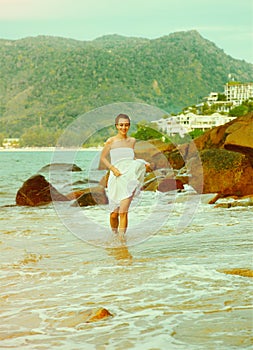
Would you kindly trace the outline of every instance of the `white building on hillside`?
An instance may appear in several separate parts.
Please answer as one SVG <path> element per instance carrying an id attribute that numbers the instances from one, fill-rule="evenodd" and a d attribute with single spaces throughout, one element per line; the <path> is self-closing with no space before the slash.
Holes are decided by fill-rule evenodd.
<path id="1" fill-rule="evenodd" d="M 239 105 L 244 101 L 253 98 L 253 83 L 240 83 L 232 82 L 226 84 L 224 94 L 226 95 L 227 101 L 232 102 L 233 102 L 238 105 Z"/>
<path id="2" fill-rule="evenodd" d="M 5 138 L 2 143 L 2 146 L 5 148 L 15 148 L 19 147 L 19 143 L 20 139 L 18 138 Z"/>
<path id="3" fill-rule="evenodd" d="M 211 115 L 197 115 L 193 113 L 189 113 L 185 114 L 181 114 L 176 116 L 170 116 L 166 119 L 162 118 L 161 119 L 152 121 L 152 123 L 156 124 L 161 131 L 168 134 L 168 135 L 179 134 L 182 136 L 194 130 L 199 129 L 205 131 L 212 128 L 217 126 L 222 125 L 236 118 L 227 116 L 222 115 L 218 113 L 215 113 Z"/>
<path id="4" fill-rule="evenodd" d="M 208 96 L 204 98 L 204 102 L 200 103 L 196 105 L 198 113 L 201 113 L 205 101 L 210 108 L 214 104 L 217 112 L 222 112 L 227 113 L 233 108 L 240 105 L 244 101 L 253 98 L 253 83 L 243 83 L 229 82 L 224 87 L 224 94 L 227 100 L 219 100 L 219 93 L 215 92 L 211 92 Z"/>

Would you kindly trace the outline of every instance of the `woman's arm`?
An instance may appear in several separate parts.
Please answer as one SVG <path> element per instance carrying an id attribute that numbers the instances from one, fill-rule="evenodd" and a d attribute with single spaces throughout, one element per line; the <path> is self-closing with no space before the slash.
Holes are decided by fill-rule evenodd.
<path id="1" fill-rule="evenodd" d="M 111 171 L 112 171 L 115 176 L 120 176 L 121 174 L 119 170 L 111 164 L 107 158 L 108 155 L 110 151 L 112 142 L 113 142 L 111 138 L 109 138 L 106 142 L 102 151 L 101 150 L 101 154 L 100 159 L 103 164 Z"/>
<path id="2" fill-rule="evenodd" d="M 100 159 L 100 160 L 109 170 L 111 166 L 112 166 L 108 159 L 107 158 L 108 155 L 110 151 L 111 145 L 111 139 L 108 139 L 105 144 L 101 152 Z"/>

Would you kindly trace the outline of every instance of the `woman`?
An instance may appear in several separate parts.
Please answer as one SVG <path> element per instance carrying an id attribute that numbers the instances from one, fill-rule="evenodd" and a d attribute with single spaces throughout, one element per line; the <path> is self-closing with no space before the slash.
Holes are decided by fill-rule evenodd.
<path id="1" fill-rule="evenodd" d="M 115 120 L 115 125 L 117 130 L 117 134 L 107 140 L 101 154 L 101 160 L 110 171 L 108 182 L 108 193 L 110 213 L 110 223 L 112 231 L 116 234 L 119 234 L 119 238 L 123 241 L 128 225 L 128 211 L 134 195 L 140 188 L 143 181 L 146 170 L 149 170 L 149 164 L 141 159 L 137 160 L 135 159 L 134 148 L 136 140 L 132 137 L 129 137 L 127 134 L 130 127 L 130 117 L 124 114 L 119 114 Z M 110 160 L 108 160 L 108 155 L 110 155 Z"/>

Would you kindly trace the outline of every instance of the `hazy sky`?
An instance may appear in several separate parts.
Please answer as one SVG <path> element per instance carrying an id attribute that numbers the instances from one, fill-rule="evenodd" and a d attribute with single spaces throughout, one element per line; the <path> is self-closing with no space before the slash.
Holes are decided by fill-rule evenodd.
<path id="1" fill-rule="evenodd" d="M 17 39 L 29 36 L 46 35 L 59 36 L 81 40 L 91 40 L 102 35 L 115 33 L 120 35 L 150 38 L 155 38 L 179 31 L 185 31 L 195 29 L 205 38 L 213 42 L 226 53 L 235 58 L 243 59 L 253 64 L 253 0 L 123 0 L 0 0 L 0 39 Z"/>

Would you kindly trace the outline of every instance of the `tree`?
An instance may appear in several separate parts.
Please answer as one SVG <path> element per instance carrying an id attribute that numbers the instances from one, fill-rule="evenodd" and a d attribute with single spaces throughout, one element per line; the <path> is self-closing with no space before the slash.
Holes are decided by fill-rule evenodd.
<path id="1" fill-rule="evenodd" d="M 132 136 L 139 140 L 145 140 L 155 139 L 159 139 L 165 142 L 167 142 L 169 141 L 168 136 L 155 129 L 154 128 L 147 125 L 139 124 L 136 132 L 132 133 Z"/>
<path id="2" fill-rule="evenodd" d="M 0 147 L 4 146 L 3 145 L 3 142 L 5 137 L 3 133 L 0 133 Z"/>
<path id="3" fill-rule="evenodd" d="M 217 101 L 226 101 L 227 99 L 225 94 L 219 93 L 218 92 L 218 97 Z"/>
<path id="4" fill-rule="evenodd" d="M 230 110 L 229 115 L 233 117 L 237 117 L 242 116 L 248 113 L 248 107 L 245 105 L 240 105 Z"/>
<path id="5" fill-rule="evenodd" d="M 51 147 L 56 145 L 56 142 L 59 136 L 59 131 L 53 131 L 49 129 L 38 126 L 34 126 L 29 129 L 22 135 L 20 140 L 20 144 L 23 148 L 25 146 L 32 147 Z"/>

